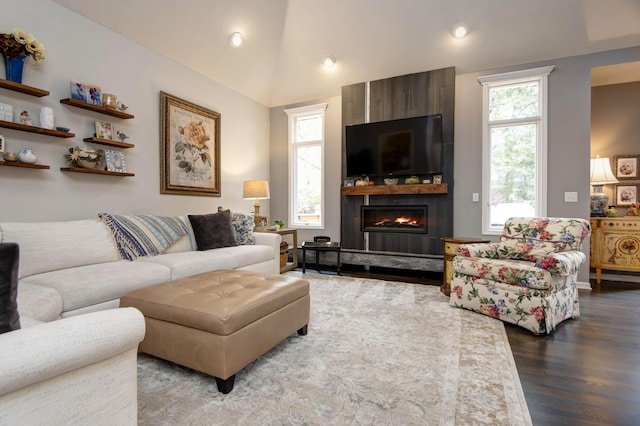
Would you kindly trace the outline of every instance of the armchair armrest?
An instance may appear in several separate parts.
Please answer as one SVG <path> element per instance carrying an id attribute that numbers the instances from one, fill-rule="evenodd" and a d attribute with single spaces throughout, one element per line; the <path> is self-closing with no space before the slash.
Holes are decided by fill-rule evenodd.
<path id="1" fill-rule="evenodd" d="M 547 270 L 551 275 L 566 276 L 571 275 L 577 272 L 581 264 L 586 261 L 586 255 L 580 251 L 566 251 L 564 252 L 553 253 L 540 257 L 536 258 L 536 267 L 537 267 Z"/>
<path id="2" fill-rule="evenodd" d="M 498 258 L 498 251 L 499 243 L 474 243 L 470 244 L 462 244 L 457 247 L 456 253 L 458 256 L 467 257 L 494 258 Z"/>
<path id="3" fill-rule="evenodd" d="M 145 325 L 143 315 L 135 308 L 121 308 L 75 316 L 6 333 L 0 335 L 0 346 L 3 356 L 0 366 L 0 397 L 7 394 L 26 387 L 107 359 L 115 357 L 138 346 L 145 333 Z"/>

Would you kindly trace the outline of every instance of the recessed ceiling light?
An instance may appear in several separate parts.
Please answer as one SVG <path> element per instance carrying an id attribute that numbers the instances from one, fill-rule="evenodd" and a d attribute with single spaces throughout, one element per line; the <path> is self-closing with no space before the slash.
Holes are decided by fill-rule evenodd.
<path id="1" fill-rule="evenodd" d="M 332 55 L 326 55 L 323 60 L 324 67 L 328 69 L 330 69 L 334 67 L 336 62 L 336 60 L 334 56 Z"/>
<path id="2" fill-rule="evenodd" d="M 243 35 L 239 32 L 235 32 L 230 35 L 229 40 L 230 45 L 234 47 L 237 47 L 241 45 L 243 41 Z"/>
<path id="3" fill-rule="evenodd" d="M 460 39 L 464 37 L 468 34 L 469 28 L 464 24 L 461 23 L 456 25 L 453 29 L 452 34 L 454 38 Z"/>

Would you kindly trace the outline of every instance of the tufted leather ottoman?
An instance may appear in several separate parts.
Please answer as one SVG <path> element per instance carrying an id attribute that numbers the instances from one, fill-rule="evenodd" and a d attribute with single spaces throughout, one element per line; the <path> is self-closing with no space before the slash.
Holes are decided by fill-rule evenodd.
<path id="1" fill-rule="evenodd" d="M 237 270 L 220 270 L 201 274 L 130 292 L 121 298 L 120 307 L 129 306 L 137 308 L 144 314 L 146 325 L 146 334 L 138 350 L 214 376 L 220 393 L 229 393 L 232 389 L 236 373 L 297 330 L 299 335 L 306 335 L 310 308 L 309 285 L 306 280 L 289 277 Z"/>

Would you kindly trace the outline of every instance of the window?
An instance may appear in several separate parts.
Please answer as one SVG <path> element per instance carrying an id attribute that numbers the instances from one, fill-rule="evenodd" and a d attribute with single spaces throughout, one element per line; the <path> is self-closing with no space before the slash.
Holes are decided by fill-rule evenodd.
<path id="1" fill-rule="evenodd" d="M 483 87 L 483 205 L 482 214 L 483 234 L 499 234 L 508 218 L 514 216 L 546 216 L 547 111 L 547 79 L 554 67 L 546 67 L 482 77 L 478 78 Z"/>
<path id="2" fill-rule="evenodd" d="M 289 222 L 291 226 L 311 228 L 324 228 L 324 117 L 327 104 L 318 104 L 309 106 L 284 110 L 288 114 L 289 126 Z"/>

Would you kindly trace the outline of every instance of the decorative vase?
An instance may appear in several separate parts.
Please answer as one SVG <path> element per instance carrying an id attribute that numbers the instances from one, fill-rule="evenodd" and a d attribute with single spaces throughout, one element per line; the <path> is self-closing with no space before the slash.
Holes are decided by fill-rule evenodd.
<path id="1" fill-rule="evenodd" d="M 95 162 L 79 159 L 81 160 L 77 160 L 76 164 L 78 167 L 90 169 L 96 168 L 95 167 L 97 163 Z"/>
<path id="2" fill-rule="evenodd" d="M 26 55 L 19 55 L 14 58 L 10 58 L 4 57 L 5 63 L 6 75 L 6 79 L 13 82 L 21 84 L 22 83 L 23 69 L 25 61 L 27 57 Z"/>
<path id="3" fill-rule="evenodd" d="M 54 127 L 54 112 L 52 108 L 46 107 L 42 107 L 40 110 L 40 125 L 42 128 L 49 129 L 53 129 Z"/>
<path id="4" fill-rule="evenodd" d="M 20 162 L 24 163 L 33 164 L 35 163 L 37 159 L 35 151 L 31 149 L 26 149 L 26 148 L 21 150 L 18 154 L 18 158 Z"/>

